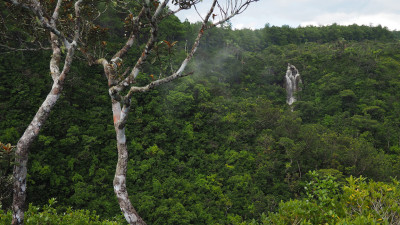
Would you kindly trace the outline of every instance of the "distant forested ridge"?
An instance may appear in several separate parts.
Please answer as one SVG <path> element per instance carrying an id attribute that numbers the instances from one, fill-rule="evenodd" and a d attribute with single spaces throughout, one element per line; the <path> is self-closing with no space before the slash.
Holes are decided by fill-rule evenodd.
<path id="1" fill-rule="evenodd" d="M 195 59 L 189 66 L 194 75 L 166 85 L 146 94 L 137 94 L 132 101 L 132 112 L 128 120 L 127 136 L 131 156 L 128 171 L 128 185 L 131 199 L 139 213 L 150 224 L 215 224 L 266 223 L 285 224 L 284 215 L 302 218 L 309 223 L 336 222 L 340 219 L 327 220 L 324 216 L 343 218 L 342 224 L 358 221 L 394 221 L 399 218 L 398 202 L 385 202 L 393 205 L 393 217 L 384 218 L 380 213 L 356 214 L 356 202 L 342 202 L 334 197 L 340 194 L 347 198 L 352 194 L 358 198 L 356 189 L 378 194 L 380 189 L 392 194 L 391 199 L 398 197 L 398 182 L 391 179 L 400 176 L 400 35 L 381 26 L 334 25 L 317 27 L 275 27 L 267 24 L 262 30 L 234 30 L 228 25 L 210 30 L 202 41 Z M 101 68 L 76 61 L 66 82 L 63 94 L 30 152 L 28 184 L 28 203 L 45 206 L 50 198 L 56 198 L 59 211 L 69 208 L 94 210 L 103 218 L 111 219 L 120 213 L 112 184 L 117 155 L 108 94 Z M 16 143 L 43 99 L 52 82 L 48 74 L 49 51 L 7 53 L 1 49 L 0 60 L 0 139 L 1 143 Z M 170 54 L 174 54 L 173 61 L 166 53 L 161 60 L 168 64 L 154 60 L 143 65 L 154 70 L 153 74 L 139 74 L 137 82 L 146 84 L 163 69 L 177 66 L 186 55 L 185 42 L 191 40 L 199 25 L 181 21 L 171 15 L 160 27 L 159 41 L 178 42 Z M 295 65 L 303 79 L 302 91 L 298 93 L 293 112 L 287 104 L 283 83 L 288 62 Z M 120 46 L 112 34 L 124 32 L 122 27 L 112 27 L 113 20 L 122 19 L 118 15 L 111 15 L 100 24 L 110 29 L 105 50 L 111 50 Z M 0 205 L 6 210 L 10 205 L 10 199 L 4 199 Z M 320 219 L 306 218 L 312 214 L 323 215 Z M 363 201 L 371 208 L 373 199 Z M 325 208 L 320 211 L 316 209 L 318 205 Z M 308 208 L 303 213 L 296 211 Z M 132 55 L 141 53 L 133 51 Z"/>

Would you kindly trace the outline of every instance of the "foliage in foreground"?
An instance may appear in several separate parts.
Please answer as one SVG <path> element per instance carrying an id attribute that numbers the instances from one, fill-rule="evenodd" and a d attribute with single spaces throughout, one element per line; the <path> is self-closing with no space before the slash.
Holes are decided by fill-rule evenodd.
<path id="1" fill-rule="evenodd" d="M 124 224 L 124 220 L 118 217 L 115 221 L 105 220 L 101 220 L 95 211 L 83 210 L 72 210 L 72 208 L 68 208 L 65 212 L 61 213 L 57 211 L 54 207 L 56 201 L 54 198 L 49 200 L 49 204 L 45 205 L 42 209 L 40 207 L 34 206 L 30 203 L 29 208 L 25 214 L 25 224 L 28 225 L 40 224 L 57 225 L 107 225 L 111 225 Z M 12 213 L 10 210 L 6 213 L 0 209 L 0 224 L 11 224 L 12 218 Z"/>
<path id="2" fill-rule="evenodd" d="M 342 184 L 336 180 L 336 177 L 328 175 L 324 177 L 315 172 L 309 173 L 312 177 L 312 181 L 306 184 L 306 197 L 285 202 L 280 203 L 278 212 L 262 216 L 261 224 L 324 224 L 338 224 L 342 225 L 349 224 L 400 224 L 400 185 L 398 181 L 394 179 L 389 183 L 370 181 L 361 176 L 357 178 L 351 176 Z"/>

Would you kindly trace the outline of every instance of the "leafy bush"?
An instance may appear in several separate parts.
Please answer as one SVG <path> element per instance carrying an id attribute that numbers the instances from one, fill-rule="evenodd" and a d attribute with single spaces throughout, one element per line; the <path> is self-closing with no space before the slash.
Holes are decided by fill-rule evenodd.
<path id="1" fill-rule="evenodd" d="M 338 224 L 342 225 L 353 224 L 400 224 L 400 184 L 396 179 L 389 183 L 371 181 L 367 182 L 366 178 L 361 177 L 355 178 L 351 176 L 346 179 L 346 184 L 341 187 L 339 183 L 337 183 L 335 178 L 329 175 L 322 179 L 316 171 L 309 173 L 314 179 L 306 185 L 306 196 L 300 200 L 297 199 L 279 203 L 278 213 L 270 213 L 261 217 L 261 224 Z"/>
<path id="2" fill-rule="evenodd" d="M 41 210 L 41 208 L 30 204 L 29 208 L 25 214 L 25 224 L 29 225 L 43 224 L 54 225 L 111 225 L 124 224 L 124 220 L 121 218 L 115 218 L 115 221 L 105 220 L 101 220 L 95 211 L 83 210 L 72 210 L 72 208 L 68 208 L 66 211 L 61 213 L 56 210 L 53 206 L 57 201 L 53 198 L 49 200 L 49 204 L 44 206 Z M 12 211 L 5 212 L 0 209 L 0 224 L 11 224 L 12 218 Z"/>

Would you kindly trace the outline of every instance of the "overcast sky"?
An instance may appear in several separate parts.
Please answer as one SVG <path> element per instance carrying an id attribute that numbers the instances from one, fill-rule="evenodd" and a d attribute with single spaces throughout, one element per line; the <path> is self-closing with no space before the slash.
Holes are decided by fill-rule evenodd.
<path id="1" fill-rule="evenodd" d="M 248 7 L 245 12 L 237 16 L 231 21 L 233 28 L 251 28 L 253 29 L 262 28 L 268 23 L 277 26 L 288 25 L 292 27 L 311 25 L 328 25 L 333 23 L 337 23 L 343 25 L 357 24 L 362 25 L 380 25 L 388 27 L 391 30 L 400 30 L 400 0 L 259 0 Z M 199 21 L 199 17 L 196 12 L 192 10 L 186 11 L 176 14 L 182 21 L 187 19 L 191 22 Z M 200 11 L 206 9 L 206 5 L 210 6 L 211 0 L 204 0 L 199 7 Z M 226 2 L 223 0 L 220 2 Z"/>

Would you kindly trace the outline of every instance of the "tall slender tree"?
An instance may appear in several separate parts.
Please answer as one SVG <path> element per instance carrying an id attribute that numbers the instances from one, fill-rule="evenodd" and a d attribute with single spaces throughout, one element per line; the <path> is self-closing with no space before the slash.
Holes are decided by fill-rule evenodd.
<path id="1" fill-rule="evenodd" d="M 59 98 L 64 85 L 64 81 L 70 70 L 82 31 L 81 12 L 83 0 L 71 1 L 69 2 L 71 10 L 62 9 L 64 4 L 63 0 L 53 1 L 48 1 L 28 0 L 24 1 L 20 0 L 11 0 L 6 2 L 11 12 L 14 6 L 22 9 L 21 13 L 29 13 L 29 18 L 36 22 L 33 24 L 28 24 L 33 30 L 41 29 L 46 31 L 42 34 L 48 35 L 50 48 L 43 47 L 42 42 L 34 48 L 22 44 L 17 48 L 2 44 L 1 47 L 12 51 L 33 51 L 43 49 L 51 49 L 52 53 L 49 63 L 49 68 L 53 83 L 52 87 L 46 98 L 41 105 L 27 128 L 18 141 L 15 153 L 15 165 L 13 171 L 13 204 L 12 202 L 13 217 L 12 224 L 23 224 L 24 220 L 24 208 L 27 184 L 26 180 L 27 176 L 27 168 L 29 149 L 31 145 L 38 135 L 41 129 L 49 116 L 52 109 Z M 68 24 L 60 22 L 60 16 L 62 12 L 63 21 L 67 21 Z M 64 61 L 62 65 L 60 61 Z"/>

